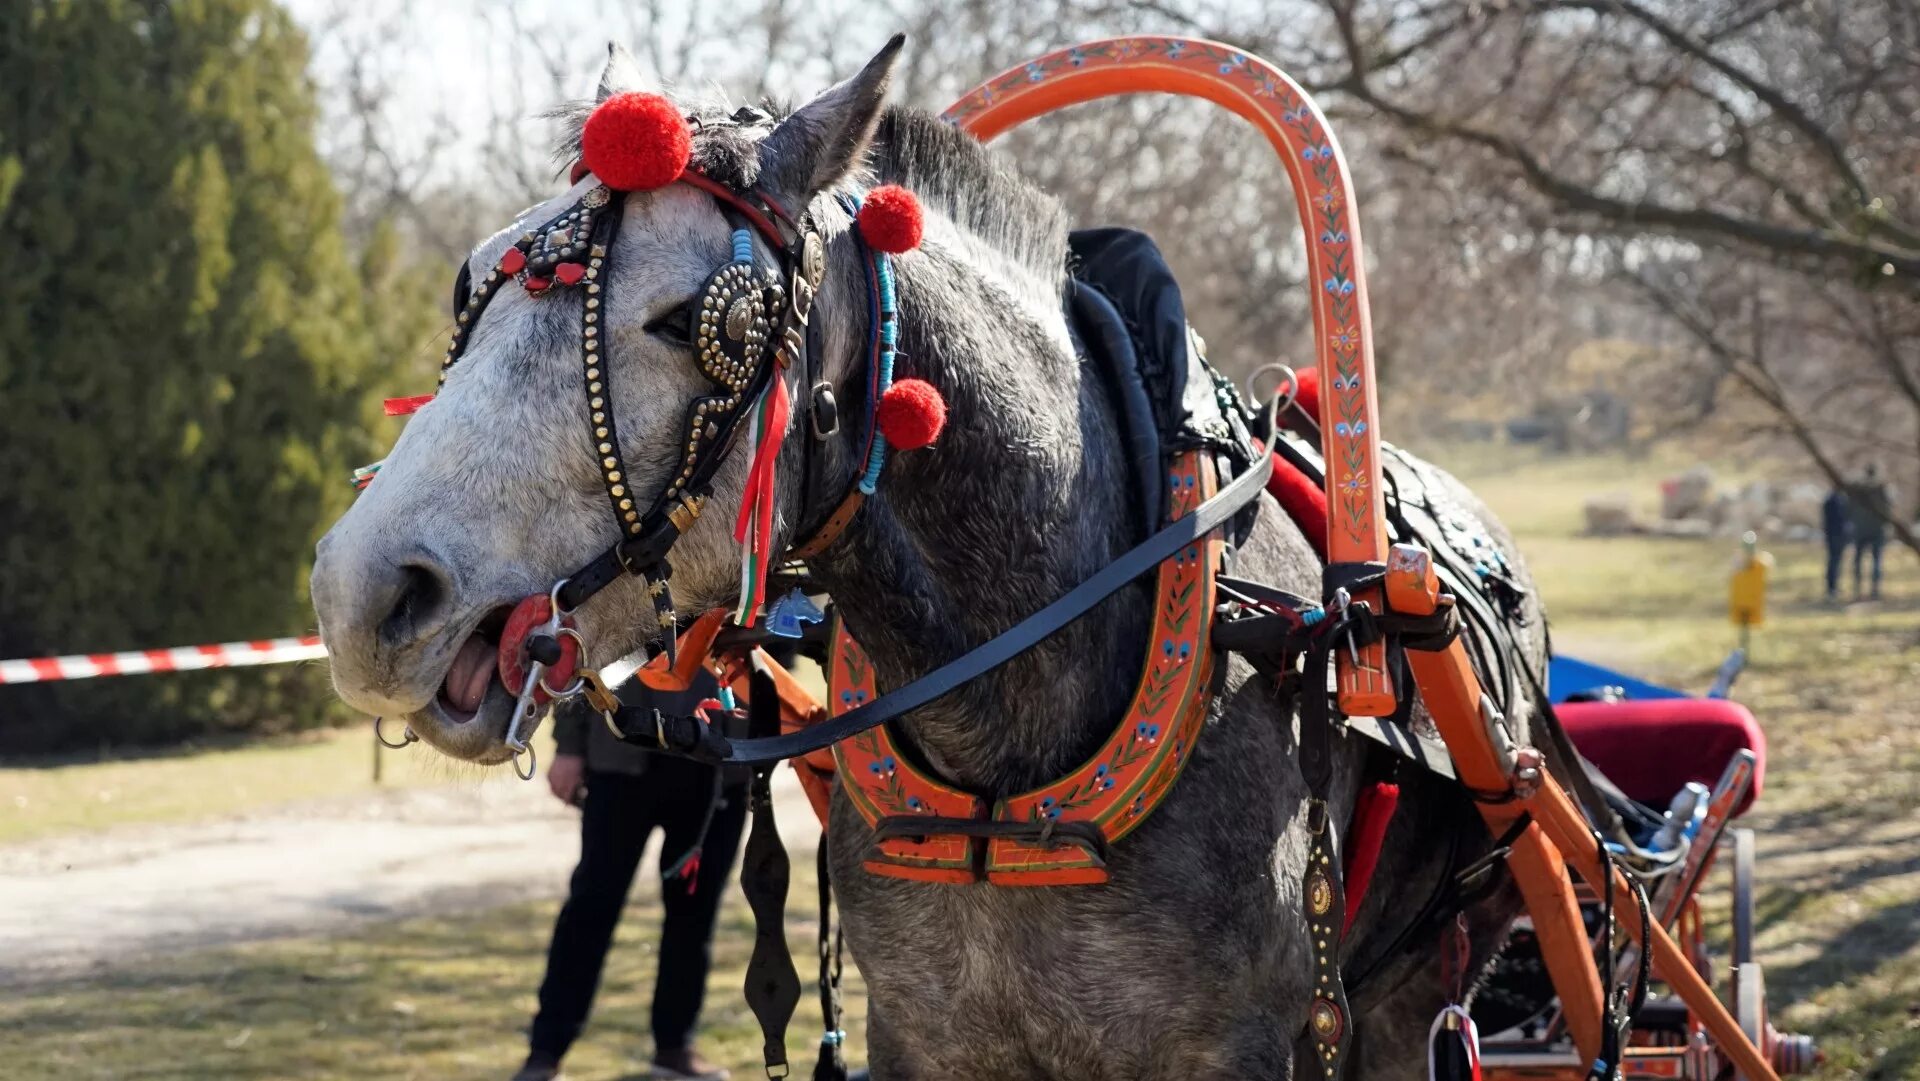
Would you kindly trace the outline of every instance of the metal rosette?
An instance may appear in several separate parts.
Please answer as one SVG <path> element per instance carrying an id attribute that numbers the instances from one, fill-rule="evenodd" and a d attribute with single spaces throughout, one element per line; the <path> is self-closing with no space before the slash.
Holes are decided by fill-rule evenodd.
<path id="1" fill-rule="evenodd" d="M 680 495 L 692 482 L 701 459 L 730 428 L 734 415 L 745 405 L 746 395 L 765 358 L 769 336 L 768 281 L 751 262 L 735 261 L 719 269 L 709 279 L 700 297 L 694 329 L 696 361 L 703 374 L 724 393 L 698 397 L 688 410 L 680 467 L 663 497 L 670 500 Z"/>

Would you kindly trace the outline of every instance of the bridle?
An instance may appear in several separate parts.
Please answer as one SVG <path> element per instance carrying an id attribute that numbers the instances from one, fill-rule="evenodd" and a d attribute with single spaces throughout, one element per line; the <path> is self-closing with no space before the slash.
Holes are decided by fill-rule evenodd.
<path id="1" fill-rule="evenodd" d="M 712 386 L 687 404 L 678 461 L 665 485 L 643 506 L 621 448 L 610 388 L 612 374 L 604 331 L 611 263 L 624 213 L 625 193 L 598 181 L 562 213 L 517 238 L 478 282 L 464 263 L 455 284 L 455 323 L 439 376 L 441 386 L 464 353 L 491 301 L 513 281 L 533 296 L 575 295 L 581 300 L 580 361 L 596 462 L 620 535 L 614 544 L 546 592 L 523 599 L 507 622 L 501 649 L 502 677 L 519 696 L 505 741 L 516 757 L 532 755 L 521 730 L 545 703 L 596 690 L 597 680 L 579 668 L 583 644 L 571 614 L 611 583 L 629 574 L 645 580 L 657 615 L 651 640 L 672 657 L 677 621 L 669 586 L 669 552 L 704 510 L 713 478 L 740 437 L 744 420 L 762 394 L 787 402 L 786 371 L 796 367 L 811 387 L 821 386 L 807 328 L 813 302 L 825 271 L 825 242 L 807 215 L 797 217 L 763 191 L 734 189 L 687 167 L 675 179 L 712 195 L 731 226 L 731 258 L 711 274 L 687 308 L 696 365 Z M 756 257 L 755 233 L 766 243 L 777 265 L 771 271 Z M 810 425 L 817 440 L 835 434 L 817 416 Z M 733 117 L 735 123 L 761 119 L 758 113 Z M 516 663 L 522 650 L 528 658 L 523 672 Z"/>

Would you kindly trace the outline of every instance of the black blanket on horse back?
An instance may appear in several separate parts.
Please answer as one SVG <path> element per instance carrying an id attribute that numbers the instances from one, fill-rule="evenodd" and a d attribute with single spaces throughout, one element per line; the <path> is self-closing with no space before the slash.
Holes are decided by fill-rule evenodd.
<path id="1" fill-rule="evenodd" d="M 1231 389 L 1207 364 L 1189 327 L 1178 282 L 1154 241 L 1144 233 L 1118 226 L 1074 231 L 1070 236 L 1070 281 L 1066 296 L 1066 317 L 1081 355 L 1097 368 L 1121 419 L 1130 470 L 1139 502 L 1141 536 L 1151 533 L 1161 523 L 1164 505 L 1163 455 L 1198 446 L 1210 446 L 1229 455 L 1240 468 L 1252 460 L 1253 449 L 1237 412 L 1221 400 Z"/>

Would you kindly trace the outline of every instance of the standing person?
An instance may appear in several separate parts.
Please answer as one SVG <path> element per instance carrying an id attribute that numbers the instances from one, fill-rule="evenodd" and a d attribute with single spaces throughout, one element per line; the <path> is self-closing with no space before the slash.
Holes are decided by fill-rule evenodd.
<path id="1" fill-rule="evenodd" d="M 1825 576 L 1826 598 L 1831 602 L 1839 599 L 1839 581 L 1842 566 L 1852 534 L 1849 500 L 1844 485 L 1835 485 L 1823 501 L 1821 509 L 1822 528 L 1826 552 L 1826 572 Z"/>
<path id="2" fill-rule="evenodd" d="M 559 707 L 554 727 L 559 751 L 549 769 L 549 785 L 556 798 L 581 807 L 581 856 L 554 928 L 527 1060 L 513 1081 L 551 1081 L 559 1076 L 560 1061 L 582 1031 L 601 977 L 604 960 L 649 835 L 661 829 L 662 902 L 665 912 L 651 1012 L 653 1077 L 662 1081 L 725 1081 L 729 1072 L 706 1061 L 692 1046 L 711 961 L 711 943 L 720 900 L 737 853 L 747 810 L 746 776 L 725 776 L 712 767 L 673 756 L 652 754 L 619 741 L 583 699 Z M 685 716 L 718 691 L 715 679 L 703 669 L 689 692 L 655 692 L 632 680 L 617 692 L 623 703 Z"/>
<path id="3" fill-rule="evenodd" d="M 1853 557 L 1853 594 L 1856 601 L 1862 599 L 1862 561 L 1870 553 L 1872 562 L 1871 599 L 1879 600 L 1881 591 L 1883 550 L 1886 538 L 1886 524 L 1892 512 L 1893 493 L 1890 486 L 1880 477 L 1877 463 L 1869 463 L 1864 470 L 1861 480 L 1855 484 L 1849 498 L 1850 516 L 1854 548 Z"/>

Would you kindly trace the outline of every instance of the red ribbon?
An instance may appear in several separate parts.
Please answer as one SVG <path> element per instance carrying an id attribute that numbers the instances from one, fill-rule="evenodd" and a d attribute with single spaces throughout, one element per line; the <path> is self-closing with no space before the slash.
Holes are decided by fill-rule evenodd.
<path id="1" fill-rule="evenodd" d="M 386 416 L 397 416 L 410 415 L 416 412 L 434 399 L 434 394 L 409 397 L 391 398 L 384 400 L 384 408 Z"/>
<path id="2" fill-rule="evenodd" d="M 766 430 L 760 440 L 751 464 L 741 505 L 734 529 L 734 539 L 740 543 L 748 543 L 750 525 L 752 534 L 751 549 L 756 565 L 753 596 L 747 599 L 749 625 L 765 599 L 766 563 L 770 553 L 776 462 L 790 414 L 790 399 L 783 379 L 777 371 L 767 393 Z"/>

